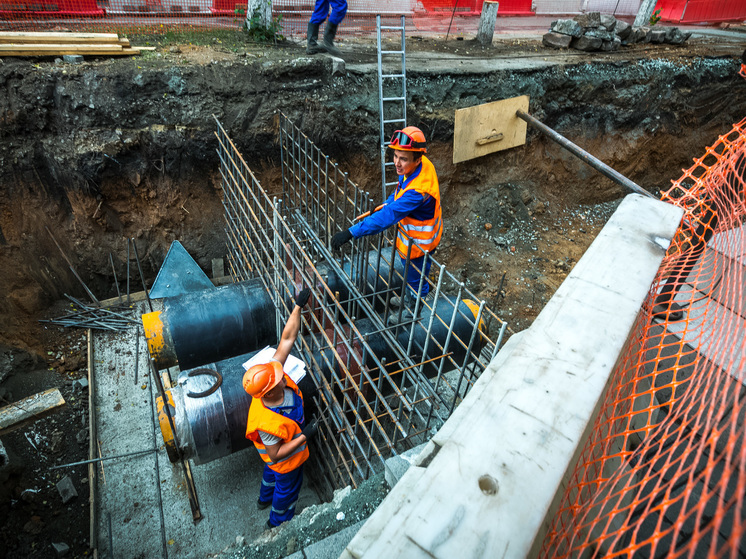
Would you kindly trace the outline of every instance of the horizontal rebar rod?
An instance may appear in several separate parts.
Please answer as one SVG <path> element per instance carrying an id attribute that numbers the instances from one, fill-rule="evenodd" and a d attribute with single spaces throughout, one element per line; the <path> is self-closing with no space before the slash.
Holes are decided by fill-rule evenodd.
<path id="1" fill-rule="evenodd" d="M 521 110 L 517 110 L 515 115 L 540 131 L 551 139 L 608 178 L 620 185 L 636 193 L 655 199 L 658 199 L 639 185 L 604 163 L 543 123 L 530 115 Z"/>
<path id="2" fill-rule="evenodd" d="M 154 448 L 146 450 L 133 452 L 119 455 L 104 457 L 82 461 L 78 462 L 55 466 L 48 469 L 52 470 L 69 467 L 110 460 L 155 452 L 158 450 Z"/>

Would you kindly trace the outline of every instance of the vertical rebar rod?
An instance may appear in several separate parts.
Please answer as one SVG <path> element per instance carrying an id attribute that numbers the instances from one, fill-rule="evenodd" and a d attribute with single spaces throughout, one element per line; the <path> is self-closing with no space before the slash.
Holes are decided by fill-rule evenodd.
<path id="1" fill-rule="evenodd" d="M 127 267 L 126 265 L 127 273 L 127 280 L 126 284 L 127 288 L 127 304 L 130 304 L 130 260 L 131 260 L 130 253 L 130 245 L 129 238 L 127 238 Z"/>
<path id="2" fill-rule="evenodd" d="M 109 253 L 109 258 L 112 269 L 114 280 L 118 298 L 118 303 L 121 304 L 122 300 L 118 282 L 115 268 L 112 255 L 113 254 Z"/>
<path id="3" fill-rule="evenodd" d="M 455 407 L 456 400 L 459 395 L 461 384 L 464 377 L 464 371 L 468 363 L 469 358 L 470 358 L 476 334 L 479 330 L 479 325 L 485 304 L 485 301 L 481 300 L 478 312 L 476 317 L 474 326 L 467 350 L 460 370 L 460 374 L 456 389 L 456 396 L 453 401 L 448 415 L 452 414 Z"/>
<path id="4" fill-rule="evenodd" d="M 137 248 L 135 243 L 135 239 L 131 237 L 131 240 L 141 280 L 150 311 L 152 312 L 153 308 L 152 304 L 146 284 L 144 276 L 142 270 Z"/>

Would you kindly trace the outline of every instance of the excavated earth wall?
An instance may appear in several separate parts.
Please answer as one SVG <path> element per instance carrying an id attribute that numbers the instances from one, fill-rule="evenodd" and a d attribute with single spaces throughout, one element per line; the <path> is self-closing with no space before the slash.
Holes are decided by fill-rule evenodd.
<path id="1" fill-rule="evenodd" d="M 0 65 L 0 281 L 0 319 L 6 324 L 0 342 L 35 348 L 27 321 L 65 293 L 83 293 L 44 227 L 49 227 L 85 281 L 101 297 L 115 295 L 108 255 L 112 252 L 120 279 L 125 273 L 125 237 L 135 238 L 147 278 L 154 276 L 172 239 L 180 239 L 206 270 L 212 258 L 225 254 L 217 163 L 214 116 L 220 120 L 265 185 L 278 185 L 277 113 L 282 110 L 322 148 L 349 169 L 351 178 L 375 192 L 378 184 L 378 87 L 374 64 L 348 64 L 346 72 L 337 72 L 330 57 L 280 57 L 270 60 L 242 57 L 202 64 L 180 64 L 167 58 L 100 61 L 74 65 L 6 58 Z M 531 96 L 531 113 L 651 191 L 665 187 L 719 134 L 741 118 L 745 82 L 737 76 L 738 62 L 734 57 L 687 56 L 591 59 L 578 56 L 531 56 L 521 59 L 464 59 L 418 53 L 410 58 L 408 72 L 409 120 L 425 129 L 441 180 L 446 217 L 457 221 L 462 213 L 477 212 L 468 200 L 478 201 L 482 185 L 512 181 L 532 191 L 531 197 L 548 204 L 596 203 L 620 197 L 621 189 L 532 131 L 526 146 L 454 166 L 451 161 L 454 109 L 524 94 Z"/>

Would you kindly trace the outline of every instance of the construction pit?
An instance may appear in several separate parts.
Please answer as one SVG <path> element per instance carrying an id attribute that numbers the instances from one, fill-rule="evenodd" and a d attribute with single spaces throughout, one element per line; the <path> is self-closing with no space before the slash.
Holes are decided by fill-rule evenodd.
<path id="1" fill-rule="evenodd" d="M 65 543 L 73 556 L 84 556 L 92 542 L 102 557 L 205 557 L 235 550 L 236 556 L 271 557 L 289 555 L 365 519 L 387 492 L 381 464 L 355 477 L 350 498 L 340 480 L 330 484 L 342 492 L 327 508 L 311 508 L 330 498 L 330 490 L 310 481 L 302 494 L 294 530 L 268 536 L 254 507 L 262 463 L 251 448 L 192 469 L 203 518 L 194 522 L 183 471 L 168 460 L 153 408 L 158 389 L 147 359 L 146 342 L 138 324 L 122 333 L 109 334 L 39 322 L 64 315 L 72 303 L 64 294 L 83 300 L 87 296 L 72 268 L 100 300 L 131 292 L 134 319 L 151 310 L 141 296 L 140 266 L 146 287 L 151 288 L 175 239 L 216 283 L 230 282 L 212 263 L 222 258 L 230 274 L 230 227 L 226 227 L 225 180 L 219 155 L 221 126 L 270 198 L 284 196 L 281 135 L 286 117 L 375 203 L 380 201 L 378 94 L 374 49 L 351 41 L 352 54 L 343 66 L 328 57 L 304 57 L 300 46 L 252 47 L 235 54 L 216 48 L 164 48 L 148 60 L 96 60 L 77 66 L 7 58 L 0 67 L 3 89 L 0 158 L 3 168 L 0 225 L 3 338 L 1 397 L 8 403 L 56 386 L 67 403 L 43 419 L 1 436 L 8 460 L 3 472 L 1 551 L 8 557 L 57 557 L 54 543 Z M 526 145 L 463 163 L 452 164 L 454 110 L 520 95 L 530 96 L 530 113 L 656 195 L 720 134 L 742 118 L 746 83 L 737 74 L 743 42 L 736 33 L 730 40 L 696 37 L 685 47 L 650 45 L 612 54 L 561 54 L 543 49 L 539 40 L 524 39 L 487 53 L 465 41 L 413 40 L 407 61 L 408 119 L 423 128 L 441 184 L 445 230 L 436 258 L 452 277 L 451 296 L 459 282 L 496 317 L 487 327 L 489 339 L 498 342 L 502 322 L 507 325 L 502 341 L 529 326 L 618 206 L 624 191 L 542 136 L 529 130 Z M 156 463 L 153 453 L 62 469 L 50 468 L 92 458 L 147 450 L 158 447 Z M 79 496 L 63 505 L 56 484 L 67 474 Z M 89 409 L 110 408 L 91 439 Z M 114 444 L 124 434 L 142 431 L 142 446 Z M 103 394 L 88 390 L 106 377 Z M 99 509 L 91 520 L 89 494 Z"/>

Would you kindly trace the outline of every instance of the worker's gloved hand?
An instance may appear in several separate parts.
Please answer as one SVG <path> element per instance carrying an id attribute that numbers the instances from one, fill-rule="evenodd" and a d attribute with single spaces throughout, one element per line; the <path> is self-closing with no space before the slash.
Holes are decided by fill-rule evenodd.
<path id="1" fill-rule="evenodd" d="M 315 416 L 306 426 L 302 431 L 302 433 L 307 438 L 305 439 L 310 440 L 315 437 L 318 431 L 318 426 L 319 420 Z"/>
<path id="2" fill-rule="evenodd" d="M 299 293 L 296 298 L 295 304 L 299 307 L 303 308 L 309 300 L 310 294 L 310 288 L 304 288 Z"/>
<path id="3" fill-rule="evenodd" d="M 352 239 L 352 235 L 348 229 L 337 233 L 332 237 L 331 246 L 332 250 L 337 250 Z"/>

